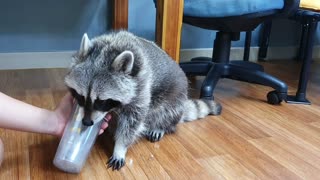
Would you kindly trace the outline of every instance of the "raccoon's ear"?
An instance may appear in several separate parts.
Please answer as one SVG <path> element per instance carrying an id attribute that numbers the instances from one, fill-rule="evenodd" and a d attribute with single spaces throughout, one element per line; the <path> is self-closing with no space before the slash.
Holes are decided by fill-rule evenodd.
<path id="1" fill-rule="evenodd" d="M 112 64 L 112 67 L 117 71 L 122 71 L 129 74 L 132 70 L 134 61 L 134 56 L 132 52 L 130 51 L 125 51 L 116 57 Z"/>
<path id="2" fill-rule="evenodd" d="M 79 52 L 81 56 L 83 56 L 87 55 L 88 52 L 91 46 L 91 42 L 86 33 L 85 32 L 82 38 Z"/>

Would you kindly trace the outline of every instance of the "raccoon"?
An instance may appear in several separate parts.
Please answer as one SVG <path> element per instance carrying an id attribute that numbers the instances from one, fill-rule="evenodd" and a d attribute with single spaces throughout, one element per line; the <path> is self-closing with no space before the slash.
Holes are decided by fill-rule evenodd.
<path id="1" fill-rule="evenodd" d="M 191 121 L 210 115 L 219 115 L 222 109 L 220 104 L 214 101 L 208 100 L 199 100 L 188 99 L 188 81 L 185 74 L 176 62 L 154 43 L 145 39 L 138 37 L 127 31 L 118 31 L 99 36 L 90 40 L 86 34 L 83 35 L 81 42 L 80 49 L 73 57 L 70 69 L 65 78 L 65 82 L 74 97 L 77 101 L 83 113 L 82 123 L 87 126 L 94 125 L 93 120 L 110 112 L 114 112 L 117 114 L 112 121 L 116 122 L 116 128 L 114 134 L 114 138 L 115 142 L 113 154 L 107 163 L 114 170 L 118 170 L 125 165 L 125 158 L 127 150 L 139 137 L 143 136 L 152 142 L 159 141 L 165 134 L 175 132 L 177 123 Z"/>

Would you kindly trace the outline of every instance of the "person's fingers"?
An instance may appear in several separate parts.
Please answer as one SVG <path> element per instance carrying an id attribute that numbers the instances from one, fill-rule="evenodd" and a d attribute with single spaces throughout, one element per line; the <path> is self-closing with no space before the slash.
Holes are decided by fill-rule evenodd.
<path id="1" fill-rule="evenodd" d="M 99 134 L 100 135 L 105 131 L 102 129 L 100 129 Z"/>
<path id="2" fill-rule="evenodd" d="M 108 123 L 107 122 L 103 122 L 101 126 L 101 129 L 105 130 L 108 126 Z"/>
<path id="3" fill-rule="evenodd" d="M 105 121 L 107 121 L 107 122 L 111 120 L 112 118 L 111 114 L 109 112 L 105 117 Z"/>

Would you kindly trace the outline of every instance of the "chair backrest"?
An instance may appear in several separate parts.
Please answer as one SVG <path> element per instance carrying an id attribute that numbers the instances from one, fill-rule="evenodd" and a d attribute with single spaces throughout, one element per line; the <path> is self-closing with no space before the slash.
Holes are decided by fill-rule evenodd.
<path id="1" fill-rule="evenodd" d="M 250 31 L 257 27 L 261 23 L 270 19 L 281 17 L 286 17 L 290 16 L 296 12 L 299 8 L 300 0 L 284 0 L 284 5 L 282 9 L 278 9 L 260 12 L 240 16 L 213 18 L 202 18 L 184 15 L 183 21 L 188 24 L 207 29 L 223 31 L 232 32 Z"/>

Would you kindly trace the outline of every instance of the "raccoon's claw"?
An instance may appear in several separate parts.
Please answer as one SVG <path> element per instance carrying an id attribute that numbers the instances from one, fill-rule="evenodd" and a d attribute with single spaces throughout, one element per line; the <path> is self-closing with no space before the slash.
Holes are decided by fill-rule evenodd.
<path id="1" fill-rule="evenodd" d="M 112 170 L 120 170 L 125 164 L 125 160 L 123 158 L 119 159 L 117 159 L 112 156 L 112 158 L 111 156 L 107 163 L 108 164 L 108 168 L 112 167 Z"/>
<path id="2" fill-rule="evenodd" d="M 154 131 L 149 131 L 147 135 L 147 139 L 152 142 L 156 142 L 160 140 L 163 136 L 164 135 L 164 131 L 162 130 L 152 130 Z"/>

